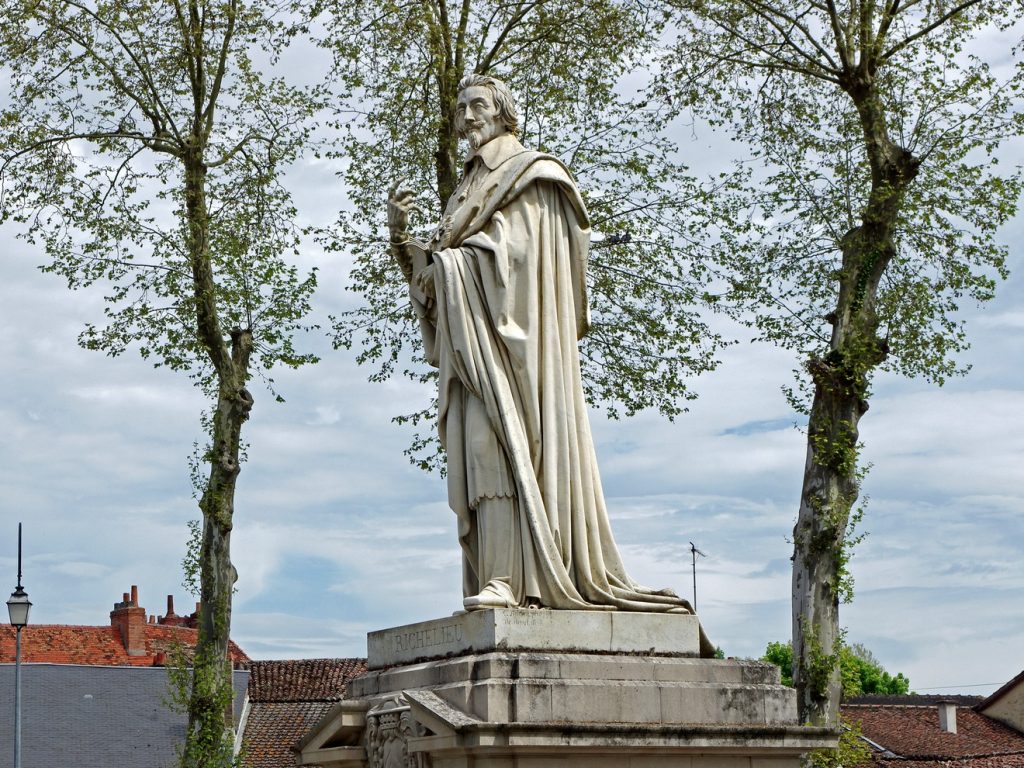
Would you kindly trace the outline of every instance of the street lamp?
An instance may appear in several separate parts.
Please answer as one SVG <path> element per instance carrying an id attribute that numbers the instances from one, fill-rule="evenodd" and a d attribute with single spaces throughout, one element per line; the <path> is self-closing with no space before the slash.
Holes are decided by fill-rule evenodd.
<path id="1" fill-rule="evenodd" d="M 18 533 L 18 571 L 17 586 L 7 603 L 11 625 L 16 629 L 15 703 L 14 768 L 21 768 L 21 647 L 20 638 L 22 629 L 28 624 L 28 618 L 32 604 L 21 584 L 22 574 L 22 559 L 21 542 L 22 528 L 19 522 Z"/>

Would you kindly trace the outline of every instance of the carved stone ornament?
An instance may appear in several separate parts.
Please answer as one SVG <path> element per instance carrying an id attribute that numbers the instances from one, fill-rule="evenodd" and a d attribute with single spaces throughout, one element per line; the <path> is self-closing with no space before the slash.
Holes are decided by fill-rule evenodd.
<path id="1" fill-rule="evenodd" d="M 408 738 L 425 735 L 426 731 L 413 717 L 409 704 L 402 693 L 387 699 L 368 710 L 366 717 L 366 746 L 369 768 L 430 768 L 429 758 L 426 754 L 420 753 L 410 755 L 408 751 Z"/>

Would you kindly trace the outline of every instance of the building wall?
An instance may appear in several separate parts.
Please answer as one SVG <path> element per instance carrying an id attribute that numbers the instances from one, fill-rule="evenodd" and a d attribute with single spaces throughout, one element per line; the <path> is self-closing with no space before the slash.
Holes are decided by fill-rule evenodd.
<path id="1" fill-rule="evenodd" d="M 1009 690 L 992 703 L 984 707 L 981 711 L 987 716 L 1000 721 L 1024 733 L 1024 680 L 1022 682 Z"/>

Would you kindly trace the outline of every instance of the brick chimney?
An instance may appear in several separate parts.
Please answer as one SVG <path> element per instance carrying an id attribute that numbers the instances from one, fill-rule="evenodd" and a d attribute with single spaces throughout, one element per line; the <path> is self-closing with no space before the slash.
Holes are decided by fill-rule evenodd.
<path id="1" fill-rule="evenodd" d="M 957 732 L 957 703 L 950 701 L 939 701 L 938 705 L 939 723 L 941 731 L 956 734 Z"/>
<path id="2" fill-rule="evenodd" d="M 168 594 L 167 599 L 167 611 L 166 615 L 157 618 L 157 624 L 164 625 L 193 628 L 196 626 L 194 617 L 177 615 L 174 611 L 173 596 Z"/>
<path id="3" fill-rule="evenodd" d="M 128 655 L 135 656 L 146 655 L 145 641 L 146 612 L 138 603 L 138 586 L 132 585 L 130 594 L 124 592 L 122 602 L 114 604 L 114 610 L 110 613 L 111 625 L 119 630 L 123 644 Z"/>

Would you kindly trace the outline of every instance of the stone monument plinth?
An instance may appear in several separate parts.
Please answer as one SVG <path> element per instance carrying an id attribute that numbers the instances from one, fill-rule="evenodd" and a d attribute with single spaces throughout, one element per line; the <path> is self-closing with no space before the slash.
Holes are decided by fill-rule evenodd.
<path id="1" fill-rule="evenodd" d="M 338 768 L 568 768 L 798 768 L 800 756 L 811 749 L 835 745 L 836 734 L 828 730 L 797 725 L 795 691 L 780 684 L 778 668 L 763 662 L 701 658 L 701 632 L 695 615 L 499 609 L 482 611 L 371 633 L 369 640 L 369 672 L 350 682 L 347 700 L 340 702 L 299 745 L 299 764 Z"/>
<path id="2" fill-rule="evenodd" d="M 561 611 L 512 609 L 507 608 L 479 611 L 368 633 L 368 668 L 372 670 L 420 661 L 506 650 L 632 654 L 645 653 L 660 656 L 701 656 L 700 624 L 696 615 L 643 613 L 608 611 Z"/>

